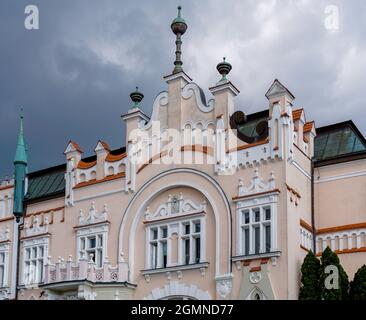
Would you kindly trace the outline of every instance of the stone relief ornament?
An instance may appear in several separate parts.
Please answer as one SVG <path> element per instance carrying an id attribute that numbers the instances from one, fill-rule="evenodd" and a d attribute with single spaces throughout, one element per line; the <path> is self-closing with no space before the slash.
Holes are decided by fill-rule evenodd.
<path id="1" fill-rule="evenodd" d="M 91 207 L 88 214 L 84 216 L 83 211 L 84 210 L 80 209 L 79 214 L 79 225 L 83 225 L 106 221 L 108 217 L 108 209 L 106 204 L 104 204 L 102 212 L 99 213 L 95 207 L 95 203 L 94 201 L 91 203 Z"/>
<path id="2" fill-rule="evenodd" d="M 250 275 L 250 282 L 254 284 L 256 284 L 260 282 L 261 280 L 261 272 L 257 272 L 259 271 L 255 272 L 251 272 Z"/>
<path id="3" fill-rule="evenodd" d="M 24 224 L 25 236 L 31 236 L 39 234 L 47 233 L 48 229 L 49 221 L 48 217 L 44 217 L 44 222 L 42 226 L 39 216 L 36 216 L 34 219 L 32 226 L 31 224 L 30 226 L 28 221 L 27 220 Z"/>
<path id="4" fill-rule="evenodd" d="M 232 279 L 230 278 L 226 279 L 217 280 L 216 286 L 217 292 L 221 298 L 225 298 L 231 293 L 232 287 Z"/>
<path id="5" fill-rule="evenodd" d="M 197 204 L 190 200 L 184 198 L 182 192 L 178 195 L 169 195 L 167 201 L 158 207 L 158 208 L 154 213 L 150 212 L 150 207 L 146 207 L 144 217 L 145 215 L 145 219 L 149 221 L 162 218 L 163 217 L 169 217 L 181 214 L 188 214 L 200 212 L 200 211 L 205 212 L 207 208 L 207 204 L 205 200 L 198 204 Z"/>

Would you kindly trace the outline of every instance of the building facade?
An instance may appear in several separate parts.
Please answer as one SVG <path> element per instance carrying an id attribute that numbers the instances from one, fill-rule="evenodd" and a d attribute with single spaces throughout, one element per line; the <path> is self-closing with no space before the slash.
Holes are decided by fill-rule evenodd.
<path id="1" fill-rule="evenodd" d="M 178 17 L 170 25 L 176 37 L 176 56 L 174 71 L 164 78 L 167 89 L 156 96 L 151 117 L 145 114 L 140 106 L 144 95 L 137 90 L 130 95 L 134 105 L 122 117 L 126 124 L 126 140 L 120 149 L 111 150 L 106 142 L 97 141 L 93 157 L 84 158 L 82 148 L 71 140 L 65 148 L 65 164 L 29 173 L 22 118 L 14 164 L 15 178 L 2 181 L 0 187 L 0 299 L 256 299 L 297 299 L 300 285 L 300 266 L 309 249 L 319 254 L 329 245 L 338 255 L 351 280 L 356 271 L 366 260 L 366 141 L 351 120 L 316 129 L 314 122 L 306 119 L 304 108 L 295 107 L 293 94 L 276 78 L 266 93 L 268 109 L 247 115 L 234 104 L 239 91 L 227 77 L 233 67 L 225 60 L 217 65 L 220 80 L 209 89 L 213 98 L 207 102 L 203 90 L 182 70 L 181 51 L 182 36 L 188 27 L 179 11 Z"/>

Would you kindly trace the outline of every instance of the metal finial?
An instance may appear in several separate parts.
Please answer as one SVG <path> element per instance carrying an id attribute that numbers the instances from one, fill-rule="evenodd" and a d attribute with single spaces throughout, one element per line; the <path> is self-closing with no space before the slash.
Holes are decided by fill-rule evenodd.
<path id="1" fill-rule="evenodd" d="M 226 62 L 226 57 L 223 57 L 223 62 L 220 62 L 217 66 L 218 73 L 219 72 L 222 76 L 220 82 L 227 81 L 227 77 L 226 77 L 229 73 L 231 71 L 232 67 L 230 63 Z"/>
<path id="2" fill-rule="evenodd" d="M 138 86 L 136 86 L 136 91 L 132 92 L 130 95 L 131 100 L 134 102 L 133 108 L 137 108 L 144 97 L 144 95 L 138 90 Z"/>
<path id="3" fill-rule="evenodd" d="M 174 62 L 175 67 L 172 74 L 177 73 L 182 71 L 182 65 L 183 63 L 181 59 L 181 53 L 182 55 L 181 48 L 182 43 L 181 36 L 186 32 L 187 28 L 187 25 L 185 21 L 181 16 L 181 11 L 182 7 L 178 5 L 178 16 L 173 20 L 171 24 L 171 28 L 173 32 L 176 36 L 176 53 L 175 51 L 176 58 Z"/>

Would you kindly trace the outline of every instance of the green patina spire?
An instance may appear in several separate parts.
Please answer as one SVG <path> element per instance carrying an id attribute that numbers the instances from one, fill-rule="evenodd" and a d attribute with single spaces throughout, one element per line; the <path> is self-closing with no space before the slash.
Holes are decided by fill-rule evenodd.
<path id="1" fill-rule="evenodd" d="M 181 16 L 181 6 L 178 6 L 178 16 L 173 20 L 171 24 L 171 28 L 173 32 L 176 36 L 176 53 L 175 51 L 176 58 L 174 62 L 175 67 L 173 71 L 173 74 L 183 71 L 182 67 L 183 63 L 181 59 L 182 52 L 181 49 L 182 42 L 181 38 L 184 33 L 185 33 L 187 29 L 187 25 L 185 21 Z"/>
<path id="2" fill-rule="evenodd" d="M 24 119 L 23 110 L 21 110 L 20 121 L 20 127 L 18 136 L 18 140 L 16 150 L 14 161 L 14 165 L 16 163 L 23 163 L 27 164 L 27 149 L 24 138 L 23 119 Z"/>
<path id="3" fill-rule="evenodd" d="M 23 122 L 23 111 L 21 111 L 20 120 L 20 126 L 14 161 L 14 174 L 15 178 L 14 195 L 13 213 L 16 218 L 17 223 L 23 215 L 24 211 L 24 198 L 26 190 L 27 160 L 27 147 L 25 143 L 24 135 Z"/>

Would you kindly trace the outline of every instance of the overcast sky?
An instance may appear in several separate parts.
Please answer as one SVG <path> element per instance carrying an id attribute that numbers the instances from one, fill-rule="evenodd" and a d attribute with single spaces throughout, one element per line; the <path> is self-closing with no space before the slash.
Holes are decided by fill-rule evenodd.
<path id="1" fill-rule="evenodd" d="M 236 107 L 247 113 L 263 110 L 268 106 L 264 94 L 276 77 L 296 95 L 295 105 L 305 107 L 307 120 L 315 120 L 317 126 L 353 119 L 362 132 L 366 133 L 364 92 L 366 72 L 366 1 L 358 0 L 339 1 L 301 0 L 244 0 L 182 1 L 60 0 L 1 0 L 0 15 L 0 177 L 13 172 L 12 166 L 19 123 L 18 119 L 20 107 L 24 107 L 26 140 L 29 148 L 29 170 L 33 171 L 65 162 L 63 152 L 69 139 L 80 143 L 85 155 L 91 155 L 98 139 L 104 139 L 113 149 L 124 145 L 124 128 L 120 116 L 132 105 L 128 95 L 138 85 L 144 94 L 143 109 L 149 115 L 155 96 L 167 87 L 162 78 L 173 70 L 175 36 L 170 31 L 170 23 L 177 13 L 177 4 L 183 5 L 182 14 L 189 27 L 183 38 L 183 68 L 203 89 L 209 99 L 208 88 L 217 82 L 219 77 L 215 68 L 225 55 L 233 67 L 229 78 L 242 91 L 236 99 Z M 26 30 L 24 8 L 30 4 L 37 5 L 39 10 L 39 30 Z M 338 28 L 329 17 L 334 11 L 326 11 L 328 5 L 336 5 L 339 12 Z"/>

